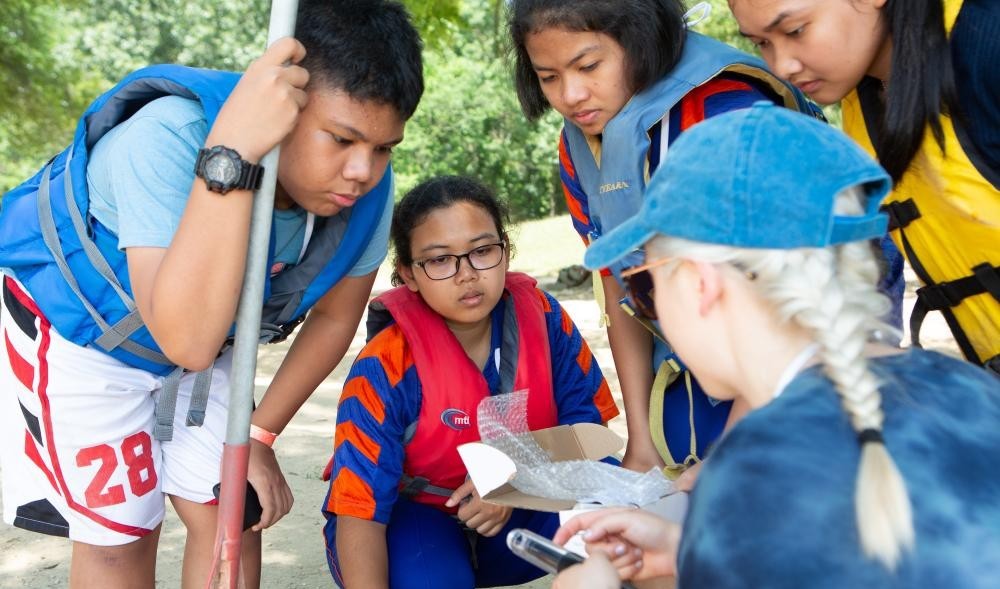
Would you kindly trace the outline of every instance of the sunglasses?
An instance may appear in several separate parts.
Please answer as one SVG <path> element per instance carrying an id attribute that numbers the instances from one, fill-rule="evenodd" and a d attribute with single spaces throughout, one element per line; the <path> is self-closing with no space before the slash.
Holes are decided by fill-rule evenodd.
<path id="1" fill-rule="evenodd" d="M 625 288 L 625 293 L 628 297 L 636 314 L 645 319 L 653 321 L 657 320 L 654 297 L 654 286 L 650 269 L 665 265 L 677 259 L 672 257 L 664 257 L 642 265 L 633 267 L 621 273 Z M 752 281 L 757 278 L 757 274 L 743 269 L 733 264 L 747 279 Z"/>
<path id="2" fill-rule="evenodd" d="M 630 268 L 621 274 L 624 283 L 626 295 L 632 303 L 633 310 L 641 317 L 653 321 L 657 320 L 654 298 L 654 286 L 649 269 L 664 265 L 675 259 L 670 257 L 665 257 L 646 264 Z"/>

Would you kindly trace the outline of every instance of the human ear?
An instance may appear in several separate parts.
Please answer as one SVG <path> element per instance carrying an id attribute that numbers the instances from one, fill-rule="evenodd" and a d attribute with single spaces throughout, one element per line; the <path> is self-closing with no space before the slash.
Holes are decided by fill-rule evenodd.
<path id="1" fill-rule="evenodd" d="M 416 281 L 414 273 L 411 265 L 406 265 L 399 262 L 396 267 L 397 274 L 402 278 L 406 287 L 413 292 L 419 292 L 419 287 Z"/>
<path id="2" fill-rule="evenodd" d="M 721 299 L 723 288 L 721 277 L 719 270 L 715 265 L 698 261 L 693 263 L 698 275 L 699 285 L 699 315 L 703 317 L 706 316 L 716 303 Z"/>

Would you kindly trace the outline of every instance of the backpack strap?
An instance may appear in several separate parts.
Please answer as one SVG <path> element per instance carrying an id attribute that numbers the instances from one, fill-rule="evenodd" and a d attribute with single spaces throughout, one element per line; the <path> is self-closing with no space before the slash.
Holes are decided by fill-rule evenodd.
<path id="1" fill-rule="evenodd" d="M 662 362 L 656 374 L 650 394 L 650 402 L 648 419 L 650 431 L 654 444 L 665 464 L 663 472 L 669 479 L 674 480 L 689 467 L 702 461 L 697 457 L 697 440 L 694 419 L 693 387 L 689 370 L 680 367 L 676 360 L 672 358 Z M 688 455 L 679 463 L 673 458 L 666 440 L 663 421 L 664 403 L 664 397 L 667 389 L 682 373 L 684 377 L 689 405 L 690 442 Z"/>

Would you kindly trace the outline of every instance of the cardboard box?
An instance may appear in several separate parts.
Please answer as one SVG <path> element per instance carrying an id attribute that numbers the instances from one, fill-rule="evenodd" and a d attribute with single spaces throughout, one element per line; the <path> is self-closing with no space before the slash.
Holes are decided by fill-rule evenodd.
<path id="1" fill-rule="evenodd" d="M 516 475 L 516 467 L 513 461 L 501 451 L 480 442 L 459 445 L 457 449 L 480 496 L 487 501 L 506 506 L 536 510 L 557 512 L 574 508 L 577 502 L 570 500 L 555 500 L 524 494 L 508 483 Z M 552 461 L 563 461 L 583 459 L 599 460 L 617 452 L 624 447 L 624 441 L 607 427 L 590 423 L 571 424 L 530 432 L 536 441 L 547 453 Z"/>
<path id="2" fill-rule="evenodd" d="M 479 494 L 482 498 L 493 503 L 512 507 L 555 512 L 602 507 L 595 505 L 578 505 L 574 500 L 557 500 L 528 495 L 517 490 L 509 482 L 516 474 L 516 464 L 501 451 L 485 444 L 476 442 L 458 446 L 458 451 Z M 554 462 L 580 459 L 599 460 L 620 451 L 624 446 L 624 441 L 611 430 L 598 424 L 582 423 L 571 425 L 564 425 L 531 432 L 535 440 Z M 651 510 L 669 514 L 668 519 L 683 518 L 683 513 L 677 514 L 679 498 L 667 502 L 665 507 L 659 506 Z M 650 506 L 661 503 L 663 498 Z M 683 501 L 686 508 L 686 497 Z"/>

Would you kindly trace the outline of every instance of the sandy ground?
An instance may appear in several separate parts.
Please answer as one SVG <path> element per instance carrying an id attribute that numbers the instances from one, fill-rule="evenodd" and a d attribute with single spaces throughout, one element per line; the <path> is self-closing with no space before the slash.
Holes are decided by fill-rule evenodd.
<path id="1" fill-rule="evenodd" d="M 326 380 L 295 417 L 276 444 L 277 454 L 296 499 L 293 509 L 281 522 L 264 533 L 263 587 L 315 589 L 333 586 L 324 557 L 322 535 L 323 519 L 318 510 L 328 486 L 319 478 L 331 452 L 337 400 L 350 362 L 344 363 Z M 70 546 L 66 540 L 27 532 L 0 523 L 0 588 L 53 588 L 67 586 Z M 589 284 L 570 290 L 556 288 L 554 275 L 538 277 L 542 286 L 557 296 L 591 345 L 621 407 L 620 395 L 604 330 L 598 326 L 598 313 L 590 295 Z M 178 587 L 184 535 L 183 527 L 168 506 L 168 515 L 163 524 L 158 560 L 157 587 Z M 256 391 L 259 399 L 287 348 L 287 343 L 261 348 Z M 926 346 L 956 354 L 943 321 L 931 316 L 924 327 L 923 338 Z M 622 437 L 626 435 L 624 418 L 619 416 L 610 425 Z M 360 332 L 346 358 L 353 359 L 364 342 Z M 536 589 L 550 585 L 546 578 L 520 587 Z M 377 291 L 388 286 L 383 272 L 376 286 Z M 908 290 L 907 308 L 912 305 L 912 282 Z M 530 253 L 522 250 L 522 257 Z"/>

